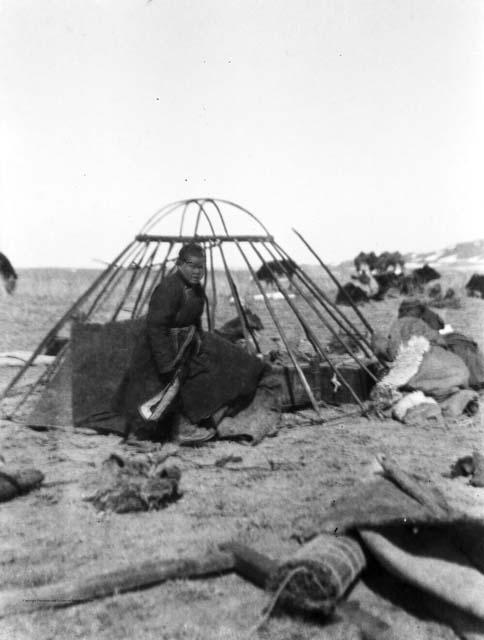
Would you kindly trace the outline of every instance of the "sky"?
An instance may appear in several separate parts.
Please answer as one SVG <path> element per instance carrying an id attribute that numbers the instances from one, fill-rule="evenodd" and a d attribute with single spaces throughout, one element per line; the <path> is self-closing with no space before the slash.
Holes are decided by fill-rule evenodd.
<path id="1" fill-rule="evenodd" d="M 291 229 L 297 228 L 328 263 L 351 258 L 361 250 L 430 251 L 461 241 L 484 238 L 484 117 L 484 3 L 480 0 L 53 0 L 0 0 L 0 248 L 17 267 L 50 266 L 97 267 L 99 260 L 109 261 L 128 243 L 153 213 L 172 201 L 205 196 L 232 200 L 254 213 L 293 257 L 306 263 L 312 260 Z"/>

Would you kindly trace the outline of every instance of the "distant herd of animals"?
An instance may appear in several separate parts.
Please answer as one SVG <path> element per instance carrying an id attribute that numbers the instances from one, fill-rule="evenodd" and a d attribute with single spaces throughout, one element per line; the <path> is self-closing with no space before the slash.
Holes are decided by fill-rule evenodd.
<path id="1" fill-rule="evenodd" d="M 384 252 L 380 254 L 360 252 L 354 259 L 355 273 L 351 277 L 354 282 L 347 282 L 337 293 L 336 304 L 358 304 L 374 300 L 383 300 L 388 293 L 399 295 L 415 295 L 423 293 L 427 284 L 442 277 L 437 271 L 428 265 L 415 269 L 409 274 L 405 273 L 405 260 L 399 252 Z M 286 277 L 292 289 L 294 276 L 297 272 L 298 266 L 293 260 L 287 259 L 266 261 L 255 273 L 255 278 L 266 286 L 276 286 L 279 278 Z M 7 256 L 0 252 L 0 278 L 3 282 L 4 290 L 11 295 L 15 290 L 18 278 L 16 271 Z M 484 274 L 474 273 L 465 286 L 467 296 L 484 298 Z M 456 297 L 453 289 L 442 292 L 441 285 L 437 283 L 428 289 L 427 294 L 430 298 L 446 301 Z M 249 309 L 246 317 L 249 324 L 258 325 L 261 320 L 253 318 Z M 257 325 L 252 329 L 259 330 Z M 231 327 L 226 331 L 230 333 Z"/>
<path id="2" fill-rule="evenodd" d="M 353 260 L 356 272 L 350 277 L 356 282 L 348 282 L 337 292 L 336 304 L 359 304 L 374 300 L 379 301 L 384 299 L 387 294 L 413 296 L 423 294 L 427 285 L 441 277 L 440 273 L 426 263 L 423 267 L 414 269 L 411 273 L 405 273 L 405 260 L 399 252 L 385 252 L 377 256 L 374 252 L 366 253 L 362 252 Z M 428 297 L 444 306 L 456 300 L 455 290 L 449 287 L 444 293 L 439 282 L 429 288 L 427 292 Z M 484 275 L 474 274 L 465 286 L 467 295 L 484 298 Z"/>
<path id="3" fill-rule="evenodd" d="M 291 259 L 282 259 L 280 260 L 272 260 L 265 263 L 259 268 L 255 274 L 257 280 L 264 283 L 268 286 L 276 286 L 278 278 L 285 277 L 289 280 L 289 287 L 292 288 L 294 275 L 297 269 L 297 264 Z"/>

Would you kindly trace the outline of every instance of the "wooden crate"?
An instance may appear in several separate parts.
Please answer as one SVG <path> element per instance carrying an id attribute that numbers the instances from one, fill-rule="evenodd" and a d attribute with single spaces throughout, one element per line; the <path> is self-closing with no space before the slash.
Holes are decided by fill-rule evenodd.
<path id="1" fill-rule="evenodd" d="M 334 384 L 335 375 L 333 369 L 327 364 L 317 362 L 301 364 L 302 369 L 316 400 L 321 400 L 333 404 L 357 403 L 349 391 L 341 382 L 339 386 Z M 283 409 L 299 408 L 310 405 L 310 401 L 294 366 L 275 365 L 272 370 L 280 376 L 283 385 L 282 400 Z M 367 400 L 374 382 L 370 375 L 352 360 L 335 363 L 340 374 L 348 383 L 362 401 Z M 372 371 L 374 364 L 370 361 L 365 361 L 365 365 Z"/>

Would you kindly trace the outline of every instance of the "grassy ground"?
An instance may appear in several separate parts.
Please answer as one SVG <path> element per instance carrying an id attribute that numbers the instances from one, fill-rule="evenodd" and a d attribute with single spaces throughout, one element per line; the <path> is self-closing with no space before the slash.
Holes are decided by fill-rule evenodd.
<path id="1" fill-rule="evenodd" d="M 89 575 L 148 559 L 193 555 L 229 538 L 237 538 L 278 559 L 298 547 L 293 533 L 312 524 L 336 497 L 371 475 L 375 453 L 383 451 L 393 455 L 405 469 L 429 476 L 443 488 L 448 498 L 476 515 L 484 516 L 484 490 L 469 487 L 464 479 L 450 480 L 442 477 L 456 458 L 484 445 L 482 419 L 455 421 L 441 428 L 419 429 L 391 421 L 381 422 L 349 417 L 321 426 L 303 426 L 294 416 L 286 415 L 278 437 L 267 439 L 254 448 L 227 442 L 213 442 L 200 449 L 176 451 L 174 461 L 182 468 L 182 499 L 159 512 L 118 515 L 99 513 L 83 498 L 97 489 L 102 461 L 113 452 L 123 453 L 126 447 L 114 436 L 92 436 L 76 433 L 69 428 L 41 433 L 4 421 L 0 423 L 1 454 L 9 465 L 36 466 L 46 474 L 44 488 L 0 506 L 0 559 L 3 590 Z M 176 581 L 148 589 L 64 609 L 14 616 L 0 621 L 0 639 L 86 638 L 92 640 L 156 639 L 245 639 L 258 620 L 269 596 L 234 575 L 196 581 Z M 0 306 L 0 350 L 31 349 L 92 279 L 94 272 L 31 271 L 22 273 L 18 293 Z M 351 595 L 392 625 L 398 638 L 455 639 L 454 632 L 419 612 L 404 610 L 360 583 Z M 357 629 L 348 624 L 334 621 L 328 624 L 278 613 L 250 638 L 293 640 L 360 638 Z M 454 327 L 471 335 L 484 347 L 484 301 L 464 298 L 462 309 L 438 310 Z M 396 315 L 399 299 L 367 305 L 363 310 L 375 327 L 385 330 Z M 293 341 L 300 335 L 284 303 L 275 308 Z M 220 291 L 220 320 L 231 317 L 234 309 L 228 303 L 228 291 Z M 461 291 L 467 274 L 446 274 L 444 284 Z M 216 467 L 215 462 L 225 455 L 240 455 L 242 462 L 229 468 Z M 252 305 L 268 326 L 266 340 L 271 344 L 271 326 L 261 304 Z M 4 386 L 13 370 L 0 370 L 0 385 Z M 248 296 L 252 285 L 247 281 L 238 283 Z"/>

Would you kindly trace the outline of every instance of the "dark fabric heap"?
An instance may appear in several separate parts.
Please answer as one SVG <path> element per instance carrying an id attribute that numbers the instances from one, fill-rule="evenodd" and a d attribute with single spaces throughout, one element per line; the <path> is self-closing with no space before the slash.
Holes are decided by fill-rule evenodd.
<path id="1" fill-rule="evenodd" d="M 282 382 L 279 376 L 268 371 L 261 377 L 254 397 L 246 396 L 244 407 L 240 404 L 232 410 L 228 412 L 217 427 L 218 438 L 241 441 L 254 445 L 260 442 L 264 437 L 276 435 L 280 424 L 281 416 Z"/>
<path id="2" fill-rule="evenodd" d="M 251 402 L 256 392 L 258 383 L 267 365 L 253 355 L 248 353 L 241 348 L 214 334 L 203 332 L 199 352 L 190 361 L 186 377 L 180 391 L 181 411 L 193 423 L 198 423 L 203 419 L 211 416 L 223 406 L 243 406 Z"/>

